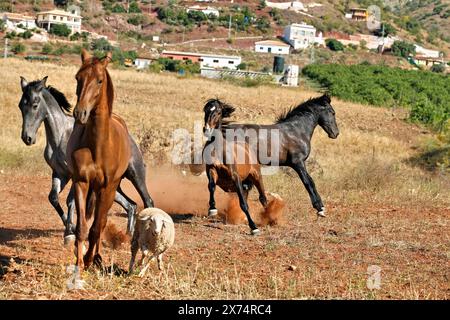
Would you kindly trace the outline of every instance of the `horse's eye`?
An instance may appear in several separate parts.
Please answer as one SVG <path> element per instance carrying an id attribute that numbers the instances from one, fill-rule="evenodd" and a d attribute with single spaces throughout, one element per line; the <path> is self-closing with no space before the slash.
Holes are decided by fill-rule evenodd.
<path id="1" fill-rule="evenodd" d="M 38 104 L 33 104 L 33 108 L 35 111 L 38 107 Z"/>
<path id="2" fill-rule="evenodd" d="M 99 85 L 102 84 L 103 80 L 98 80 L 98 83 Z"/>

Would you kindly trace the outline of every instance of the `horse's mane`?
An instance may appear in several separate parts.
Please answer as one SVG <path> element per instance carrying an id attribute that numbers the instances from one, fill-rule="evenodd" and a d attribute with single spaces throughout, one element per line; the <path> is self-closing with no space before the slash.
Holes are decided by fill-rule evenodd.
<path id="1" fill-rule="evenodd" d="M 71 114 L 72 107 L 70 103 L 68 101 L 65 95 L 57 89 L 51 86 L 46 86 L 45 89 L 47 89 L 57 102 L 61 109 Z M 29 88 L 33 88 L 41 84 L 41 80 L 35 80 L 30 82 L 29 82 L 27 86 Z"/>
<path id="2" fill-rule="evenodd" d="M 70 103 L 68 101 L 65 95 L 61 92 L 55 88 L 51 86 L 47 86 L 47 88 L 46 88 L 55 99 L 60 107 L 65 111 L 69 113 L 71 113 L 72 107 Z"/>
<path id="3" fill-rule="evenodd" d="M 114 93 L 114 89 L 113 85 L 112 80 L 107 69 L 105 69 L 105 71 L 107 79 L 107 90 L 108 102 L 109 114 L 111 117 L 113 108 Z"/>
<path id="4" fill-rule="evenodd" d="M 232 105 L 225 103 L 221 101 L 217 98 L 208 99 L 204 107 L 204 112 L 206 112 L 208 106 L 211 104 L 217 103 L 221 105 L 222 109 L 222 118 L 228 118 L 233 114 L 236 109 Z M 227 120 L 222 122 L 222 123 L 226 122 L 225 123 L 231 122 Z"/>
<path id="5" fill-rule="evenodd" d="M 286 121 L 292 118 L 293 117 L 304 113 L 310 111 L 310 107 L 319 104 L 329 103 L 331 102 L 330 98 L 328 94 L 323 95 L 315 98 L 311 98 L 306 101 L 295 107 L 292 107 L 279 115 L 277 118 L 275 123 L 278 124 Z"/>

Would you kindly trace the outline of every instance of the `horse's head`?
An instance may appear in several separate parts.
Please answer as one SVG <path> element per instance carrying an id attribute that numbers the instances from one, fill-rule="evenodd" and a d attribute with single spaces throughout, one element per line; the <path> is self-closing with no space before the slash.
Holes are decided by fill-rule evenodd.
<path id="1" fill-rule="evenodd" d="M 335 112 L 331 104 L 331 99 L 328 94 L 324 94 L 323 96 L 319 98 L 318 103 L 318 108 L 315 110 L 318 110 L 318 123 L 324 130 L 330 138 L 335 139 L 339 136 L 339 130 L 337 125 L 335 116 Z"/>
<path id="2" fill-rule="evenodd" d="M 207 101 L 204 107 L 204 125 L 203 129 L 204 135 L 209 139 L 212 135 L 214 129 L 220 129 L 222 123 L 222 119 L 230 116 L 235 110 L 235 108 L 229 105 L 224 103 L 217 99 L 211 99 Z"/>
<path id="3" fill-rule="evenodd" d="M 108 64 L 111 60 L 111 53 L 109 52 L 104 58 L 100 59 L 93 57 L 83 48 L 81 55 L 82 65 L 75 77 L 77 81 L 77 88 L 76 92 L 77 96 L 77 103 L 73 113 L 76 120 L 83 124 L 87 122 L 92 111 L 94 111 L 97 107 L 104 90 L 106 90 L 106 84 L 109 79 L 109 75 L 106 69 Z"/>
<path id="4" fill-rule="evenodd" d="M 42 122 L 47 115 L 47 109 L 45 105 L 46 103 L 42 95 L 42 91 L 46 86 L 47 76 L 41 80 L 35 81 L 29 83 L 25 78 L 21 77 L 21 81 L 22 95 L 19 105 L 22 115 L 22 121 L 23 119 L 21 138 L 26 145 L 33 145 L 36 141 L 36 134 Z"/>

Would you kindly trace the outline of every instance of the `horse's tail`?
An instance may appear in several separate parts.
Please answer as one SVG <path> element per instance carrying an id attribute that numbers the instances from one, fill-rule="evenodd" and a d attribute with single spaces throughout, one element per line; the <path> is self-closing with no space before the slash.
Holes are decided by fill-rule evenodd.
<path id="1" fill-rule="evenodd" d="M 95 208 L 96 197 L 94 192 L 93 192 L 91 188 L 88 193 L 88 195 L 87 199 L 89 200 L 87 202 L 86 217 L 87 222 L 92 216 L 94 212 Z"/>

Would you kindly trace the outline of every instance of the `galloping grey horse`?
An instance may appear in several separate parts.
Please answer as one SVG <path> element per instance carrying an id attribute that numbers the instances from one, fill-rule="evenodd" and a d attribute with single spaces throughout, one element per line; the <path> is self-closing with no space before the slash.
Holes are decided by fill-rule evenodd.
<path id="1" fill-rule="evenodd" d="M 67 167 L 66 156 L 67 143 L 74 127 L 74 119 L 72 115 L 68 114 L 71 110 L 71 106 L 64 95 L 56 89 L 50 86 L 46 86 L 47 77 L 33 82 L 28 82 L 21 76 L 22 96 L 19 105 L 23 119 L 21 137 L 24 143 L 29 146 L 36 142 L 36 134 L 42 122 L 44 122 L 47 142 L 43 157 L 52 170 L 52 186 L 48 199 L 59 215 L 65 226 L 64 238 L 66 242 L 74 239 L 75 227 L 72 223 L 73 215 L 75 208 L 74 191 L 71 189 L 66 200 L 68 211 L 67 217 L 59 202 L 58 195 L 71 179 L 70 173 Z M 145 165 L 140 150 L 131 136 L 129 137 L 132 147 L 132 156 L 124 177 L 130 180 L 143 200 L 145 208 L 154 206 L 153 201 L 148 192 L 145 180 Z M 128 216 L 127 232 L 132 235 L 133 233 L 136 208 L 136 203 L 124 194 L 119 186 L 115 196 L 115 201 L 121 205 L 127 212 Z"/>

